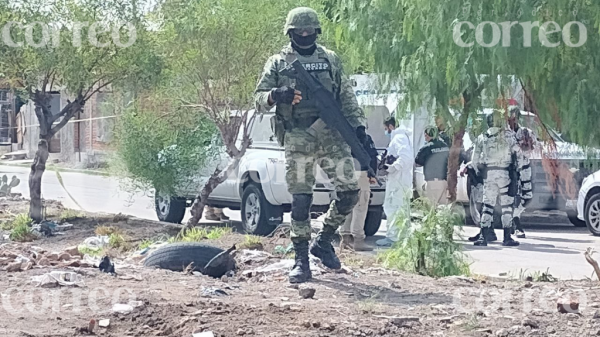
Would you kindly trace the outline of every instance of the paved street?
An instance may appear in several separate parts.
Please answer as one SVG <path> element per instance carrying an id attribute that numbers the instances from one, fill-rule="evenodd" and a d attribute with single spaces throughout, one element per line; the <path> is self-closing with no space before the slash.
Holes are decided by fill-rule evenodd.
<path id="1" fill-rule="evenodd" d="M 476 233 L 477 229 L 473 227 L 466 227 L 462 243 L 473 260 L 472 270 L 477 273 L 496 276 L 507 272 L 509 276 L 518 277 L 521 271 L 527 274 L 549 270 L 550 274 L 561 279 L 581 279 L 592 276 L 592 268 L 585 260 L 583 253 L 587 247 L 594 247 L 600 250 L 600 237 L 593 237 L 586 228 L 575 228 L 561 212 L 552 213 L 535 213 L 524 219 L 528 238 L 520 240 L 522 244 L 519 248 L 506 248 L 496 243 L 484 248 L 475 247 L 465 238 Z M 139 192 L 132 195 L 122 189 L 117 179 L 108 177 L 69 172 L 61 172 L 66 190 L 60 184 L 54 171 L 47 171 L 43 178 L 43 194 L 45 198 L 59 200 L 67 207 L 77 209 L 77 205 L 68 197 L 67 190 L 86 211 L 97 212 L 122 213 L 149 219 L 156 219 L 152 196 Z M 22 193 L 25 198 L 29 196 L 27 180 L 29 169 L 24 167 L 0 166 L 0 174 L 15 175 L 21 180 L 21 184 L 13 191 Z M 374 237 L 367 240 L 372 243 L 385 235 L 385 221 L 380 232 Z M 240 220 L 239 212 L 225 211 L 234 220 Z M 501 239 L 501 231 L 497 229 L 497 234 Z M 284 220 L 289 221 L 289 213 Z"/>

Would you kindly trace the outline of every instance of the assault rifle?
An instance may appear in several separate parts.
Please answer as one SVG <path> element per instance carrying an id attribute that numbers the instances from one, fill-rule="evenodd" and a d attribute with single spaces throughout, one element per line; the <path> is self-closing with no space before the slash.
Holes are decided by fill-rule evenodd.
<path id="1" fill-rule="evenodd" d="M 356 131 L 347 120 L 341 110 L 341 108 L 331 92 L 322 85 L 319 80 L 312 76 L 303 66 L 301 62 L 296 59 L 279 72 L 283 75 L 300 80 L 307 87 L 312 97 L 316 99 L 319 110 L 320 119 L 329 127 L 337 130 L 345 141 L 350 147 L 353 155 L 358 161 L 360 165 L 361 171 L 367 171 L 370 178 L 376 178 L 375 172 L 370 166 L 371 158 L 356 135 Z M 381 182 L 377 181 L 380 186 Z M 318 120 L 315 124 L 319 124 Z"/>

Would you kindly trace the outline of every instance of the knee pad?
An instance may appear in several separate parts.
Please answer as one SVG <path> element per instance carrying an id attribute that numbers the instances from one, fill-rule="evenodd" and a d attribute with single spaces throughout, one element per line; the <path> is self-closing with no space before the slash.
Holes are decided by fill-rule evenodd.
<path id="1" fill-rule="evenodd" d="M 296 221 L 305 221 L 309 219 L 310 213 L 310 209 L 312 202 L 313 198 L 313 194 L 293 194 L 291 218 Z"/>
<path id="2" fill-rule="evenodd" d="M 347 191 L 343 192 L 337 192 L 338 199 L 336 202 L 336 206 L 338 214 L 343 215 L 348 215 L 352 210 L 357 203 L 359 198 L 359 191 Z"/>

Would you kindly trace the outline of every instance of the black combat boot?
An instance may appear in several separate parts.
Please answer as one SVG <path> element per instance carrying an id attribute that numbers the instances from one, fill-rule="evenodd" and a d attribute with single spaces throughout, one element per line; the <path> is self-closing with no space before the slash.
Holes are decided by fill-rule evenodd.
<path id="1" fill-rule="evenodd" d="M 481 231 L 479 237 L 474 243 L 475 246 L 487 246 L 487 241 L 488 231 L 492 229 L 490 228 L 485 227 L 481 229 Z"/>
<path id="2" fill-rule="evenodd" d="M 512 239 L 511 234 L 511 228 L 504 228 L 504 237 L 503 244 L 501 245 L 510 247 L 519 246 L 520 244 L 520 243 Z"/>
<path id="3" fill-rule="evenodd" d="M 336 255 L 332 243 L 334 233 L 327 232 L 322 230 L 317 236 L 312 243 L 310 247 L 310 253 L 319 258 L 325 266 L 331 269 L 341 269 L 341 265 L 340 261 Z"/>
<path id="4" fill-rule="evenodd" d="M 498 240 L 497 236 L 496 235 L 495 231 L 493 227 L 490 227 L 486 234 L 486 238 L 487 242 L 493 242 Z"/>
<path id="5" fill-rule="evenodd" d="M 489 231 L 486 231 L 486 241 L 488 242 L 492 242 L 497 241 L 497 237 L 494 230 L 491 227 Z M 482 232 L 480 231 L 481 232 L 476 235 L 468 238 L 469 241 L 474 242 L 479 241 L 480 237 Z"/>
<path id="6" fill-rule="evenodd" d="M 473 237 L 469 237 L 468 240 L 469 241 L 474 242 L 478 241 L 481 236 L 481 229 L 480 232 L 474 236 Z"/>
<path id="7" fill-rule="evenodd" d="M 293 268 L 289 274 L 289 283 L 302 283 L 306 282 L 312 278 L 309 261 L 309 255 L 308 251 L 309 245 L 308 241 L 303 241 L 294 243 L 295 258 L 295 263 Z"/>

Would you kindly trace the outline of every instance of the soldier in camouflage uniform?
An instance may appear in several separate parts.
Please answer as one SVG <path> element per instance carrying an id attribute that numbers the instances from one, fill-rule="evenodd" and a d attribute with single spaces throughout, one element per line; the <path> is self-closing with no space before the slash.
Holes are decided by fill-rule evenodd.
<path id="1" fill-rule="evenodd" d="M 310 246 L 310 253 L 321 259 L 324 265 L 335 270 L 342 267 L 331 243 L 338 226 L 342 225 L 357 202 L 359 189 L 349 146 L 345 142 L 338 131 L 325 126 L 319 118 L 319 111 L 315 101 L 309 94 L 303 83 L 282 75 L 278 72 L 296 59 L 336 97 L 349 123 L 356 128 L 358 137 L 366 135 L 364 114 L 359 107 L 350 83 L 344 74 L 340 58 L 333 52 L 316 43 L 316 39 L 321 30 L 317 14 L 313 9 L 300 7 L 289 11 L 283 33 L 290 37 L 290 44 L 284 47 L 281 52 L 270 57 L 266 63 L 255 92 L 255 99 L 259 109 L 270 109 L 276 104 L 274 128 L 279 143 L 285 147 L 286 163 L 286 179 L 288 190 L 292 195 L 292 223 L 291 238 L 294 245 L 296 260 L 289 277 L 291 283 L 305 282 L 311 278 L 308 255 L 311 236 L 310 209 L 315 181 L 315 162 L 319 165 L 335 185 L 337 197 L 331 204 L 324 221 L 323 228 Z"/>
<path id="2" fill-rule="evenodd" d="M 536 137 L 531 129 L 520 126 L 518 122 L 520 117 L 520 109 L 515 106 L 510 111 L 509 125 L 511 129 L 515 134 L 515 137 L 519 146 L 517 154 L 518 161 L 519 183 L 519 192 L 515 200 L 513 224 L 517 238 L 526 238 L 520 219 L 521 215 L 532 200 L 533 196 L 532 174 L 530 160 L 531 152 L 535 149 Z"/>
<path id="3" fill-rule="evenodd" d="M 502 222 L 504 233 L 503 246 L 519 246 L 518 242 L 513 240 L 511 236 L 513 213 L 514 194 L 510 193 L 511 179 L 509 171 L 518 147 L 513 132 L 506 125 L 506 121 L 497 110 L 487 116 L 487 122 L 489 129 L 477 139 L 473 154 L 472 164 L 475 170 L 479 170 L 481 163 L 485 166 L 483 194 L 483 207 L 481 217 L 481 234 L 474 244 L 478 246 L 487 246 L 487 237 L 489 237 L 489 231 L 493 231 L 492 225 L 494 208 L 499 194 L 502 211 Z"/>

